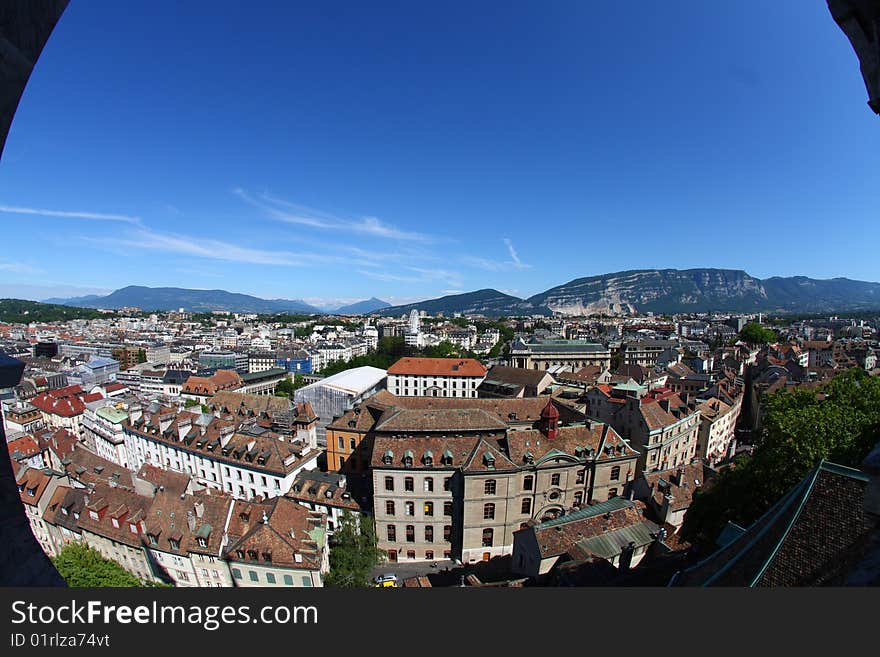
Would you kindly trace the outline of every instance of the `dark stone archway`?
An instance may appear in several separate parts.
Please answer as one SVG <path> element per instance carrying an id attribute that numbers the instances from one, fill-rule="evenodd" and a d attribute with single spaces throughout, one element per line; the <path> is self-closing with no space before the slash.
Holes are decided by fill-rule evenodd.
<path id="1" fill-rule="evenodd" d="M 6 0 L 0 6 L 0 157 L 3 151 L 13 117 L 33 68 L 51 33 L 70 0 Z M 4 541 L 0 553 L 0 586 L 62 586 L 66 585 L 33 535 L 20 498 L 11 461 L 6 455 L 4 425 L 0 421 L 0 433 L 4 453 L 0 459 L 0 535 Z M 11 388 L 19 383 L 25 365 L 20 361 L 0 354 L 0 388 Z"/>

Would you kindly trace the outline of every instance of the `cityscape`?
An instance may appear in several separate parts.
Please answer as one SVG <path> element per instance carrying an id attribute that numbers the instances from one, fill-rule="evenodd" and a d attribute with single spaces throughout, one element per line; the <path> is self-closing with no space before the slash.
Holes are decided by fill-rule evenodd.
<path id="1" fill-rule="evenodd" d="M 872 479 L 858 467 L 876 416 L 878 313 L 804 317 L 719 313 L 515 317 L 390 311 L 386 305 L 368 314 L 263 315 L 233 312 L 152 311 L 134 307 L 91 309 L 32 303 L 17 322 L 5 311 L 0 329 L 3 353 L 25 364 L 20 382 L 3 393 L 4 432 L 22 503 L 37 543 L 56 560 L 76 545 L 89 547 L 144 585 L 199 586 L 568 586 L 733 584 L 820 585 L 865 577 L 855 565 L 871 530 L 866 494 Z M 839 396 L 855 394 L 856 385 L 867 395 L 863 434 L 845 446 L 833 436 L 812 437 L 819 461 L 801 461 L 790 437 L 808 440 L 786 401 L 796 399 L 833 424 Z M 744 476 L 781 495 L 739 508 L 726 506 Z M 373 541 L 374 555 L 359 570 L 340 565 L 352 532 Z M 790 457 L 789 470 L 760 483 L 763 456 Z M 27 322 L 27 316 L 60 311 L 99 317 Z M 804 563 L 803 549 L 816 534 L 824 535 L 822 548 Z M 774 541 L 755 547 L 754 540 L 770 531 Z M 735 576 L 726 572 L 731 563 L 742 563 Z"/>
<path id="2" fill-rule="evenodd" d="M 149 8 L 60 1 L 1 9 L 5 80 L 0 205 L 6 247 L 0 261 L 0 430 L 7 453 L 0 466 L 3 587 L 199 589 L 317 589 L 859 587 L 880 585 L 880 275 L 877 271 L 876 175 L 880 105 L 880 7 L 860 0 L 828 0 L 806 9 L 792 3 L 628 8 L 522 3 L 498 13 L 488 6 L 323 8 L 284 2 L 260 12 L 231 3 L 209 16 L 195 5 L 160 2 Z"/>

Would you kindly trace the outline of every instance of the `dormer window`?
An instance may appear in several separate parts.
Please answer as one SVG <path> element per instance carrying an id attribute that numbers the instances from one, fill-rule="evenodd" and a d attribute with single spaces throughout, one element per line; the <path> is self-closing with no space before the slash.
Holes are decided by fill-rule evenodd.
<path id="1" fill-rule="evenodd" d="M 180 545 L 179 540 L 173 539 L 169 539 L 169 543 L 171 548 L 175 550 L 179 549 Z"/>
<path id="2" fill-rule="evenodd" d="M 404 454 L 403 462 L 405 467 L 412 467 L 413 463 L 413 456 L 411 451 L 407 450 Z"/>
<path id="3" fill-rule="evenodd" d="M 433 467 L 433 455 L 431 451 L 426 451 L 423 456 L 423 462 L 425 466 L 429 467 Z"/>
<path id="4" fill-rule="evenodd" d="M 134 523 L 129 523 L 130 532 L 134 534 L 138 534 L 138 528 L 136 524 Z"/>
<path id="5" fill-rule="evenodd" d="M 485 466 L 489 469 L 494 469 L 495 465 L 495 459 L 493 454 L 486 452 L 483 459 Z"/>
<path id="6" fill-rule="evenodd" d="M 258 556 L 257 552 L 254 550 L 248 550 L 247 552 L 248 558 L 255 560 L 257 560 Z"/>
<path id="7" fill-rule="evenodd" d="M 243 559 L 245 558 L 245 554 L 244 550 L 238 550 L 237 549 L 236 554 L 239 559 Z"/>
<path id="8" fill-rule="evenodd" d="M 157 537 L 155 534 L 150 533 L 148 536 L 149 543 L 154 546 L 158 544 Z"/>
<path id="9" fill-rule="evenodd" d="M 271 562 L 272 560 L 271 552 L 267 551 L 262 552 L 263 560 L 267 562 Z"/>
<path id="10" fill-rule="evenodd" d="M 112 518 L 111 521 L 114 528 L 119 528 L 119 522 L 117 518 Z"/>
<path id="11" fill-rule="evenodd" d="M 26 491 L 28 496 L 35 496 L 36 492 L 36 487 L 28 487 Z"/>
<path id="12" fill-rule="evenodd" d="M 451 465 L 453 460 L 453 456 L 450 450 L 446 450 L 442 456 L 442 463 L 445 465 Z"/>
<path id="13" fill-rule="evenodd" d="M 383 462 L 385 465 L 389 465 L 392 463 L 393 459 L 393 453 L 391 450 L 387 450 L 384 455 L 383 458 Z"/>
<path id="14" fill-rule="evenodd" d="M 99 516 L 97 512 L 90 509 L 89 514 L 89 515 L 92 520 L 99 520 Z"/>

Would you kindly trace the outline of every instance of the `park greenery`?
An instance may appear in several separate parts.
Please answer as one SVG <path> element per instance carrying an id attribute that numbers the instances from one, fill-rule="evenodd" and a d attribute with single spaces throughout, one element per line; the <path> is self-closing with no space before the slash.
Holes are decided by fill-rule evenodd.
<path id="1" fill-rule="evenodd" d="M 305 382 L 303 375 L 296 373 L 292 381 L 290 378 L 286 378 L 277 384 L 274 396 L 292 398 L 294 391 L 304 386 Z"/>
<path id="2" fill-rule="evenodd" d="M 763 430 L 752 456 L 737 460 L 734 466 L 723 469 L 710 487 L 696 495 L 688 511 L 682 531 L 683 537 L 697 545 L 711 546 L 729 520 L 745 528 L 755 521 L 823 459 L 841 465 L 857 468 L 880 438 L 880 378 L 868 376 L 863 370 L 851 369 L 838 375 L 817 390 L 799 389 L 777 392 L 766 396 L 764 400 Z"/>
<path id="3" fill-rule="evenodd" d="M 476 354 L 446 341 L 434 346 L 422 348 L 418 348 L 406 345 L 402 336 L 380 338 L 376 350 L 362 356 L 358 356 L 346 361 L 336 361 L 321 370 L 321 374 L 327 376 L 355 367 L 370 366 L 382 369 L 387 369 L 400 358 L 407 357 L 460 358 L 476 358 Z"/>
<path id="4" fill-rule="evenodd" d="M 324 582 L 327 587 L 353 588 L 371 587 L 370 572 L 385 559 L 384 552 L 378 548 L 374 525 L 369 518 L 361 517 L 362 522 L 358 522 L 358 517 L 346 510 L 340 518 L 340 523 L 330 541 L 330 568 Z"/>
<path id="5" fill-rule="evenodd" d="M 52 561 L 59 573 L 70 587 L 135 587 L 154 586 L 153 582 L 144 582 L 115 562 L 105 558 L 97 551 L 82 543 L 77 542 L 66 545 Z"/>
<path id="6" fill-rule="evenodd" d="M 777 334 L 772 330 L 756 322 L 751 322 L 742 327 L 739 333 L 739 339 L 742 341 L 752 345 L 762 345 L 776 342 L 778 338 Z"/>
<path id="7" fill-rule="evenodd" d="M 34 323 L 62 322 L 77 319 L 95 319 L 105 317 L 107 314 L 91 308 L 80 308 L 15 299 L 0 299 L 0 322 L 25 324 Z"/>

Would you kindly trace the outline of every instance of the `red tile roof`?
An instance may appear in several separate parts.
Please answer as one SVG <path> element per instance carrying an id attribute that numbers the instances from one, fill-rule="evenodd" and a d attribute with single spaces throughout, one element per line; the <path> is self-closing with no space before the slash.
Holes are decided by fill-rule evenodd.
<path id="1" fill-rule="evenodd" d="M 487 372 L 486 366 L 474 359 L 434 358 L 414 358 L 406 357 L 400 359 L 387 370 L 387 374 L 425 376 L 458 376 L 481 377 L 485 376 Z"/>

